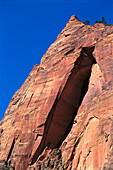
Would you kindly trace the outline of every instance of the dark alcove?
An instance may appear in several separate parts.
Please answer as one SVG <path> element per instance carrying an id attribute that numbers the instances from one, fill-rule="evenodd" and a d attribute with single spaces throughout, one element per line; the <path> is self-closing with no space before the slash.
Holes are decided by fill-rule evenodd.
<path id="1" fill-rule="evenodd" d="M 38 157 L 46 146 L 47 146 L 52 149 L 57 148 L 59 148 L 66 137 L 69 133 L 72 127 L 74 119 L 85 95 L 88 89 L 89 81 L 91 75 L 91 71 L 92 65 L 96 63 L 96 61 L 93 56 L 94 47 L 86 47 L 82 48 L 81 53 L 79 57 L 76 61 L 70 75 L 60 96 L 56 98 L 55 102 L 48 116 L 45 126 L 43 137 L 39 147 L 37 149 L 34 155 L 31 160 L 31 164 L 34 164 Z"/>

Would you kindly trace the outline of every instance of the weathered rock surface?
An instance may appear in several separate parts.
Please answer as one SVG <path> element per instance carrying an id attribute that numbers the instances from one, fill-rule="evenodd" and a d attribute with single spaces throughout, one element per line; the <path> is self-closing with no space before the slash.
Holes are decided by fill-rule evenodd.
<path id="1" fill-rule="evenodd" d="M 80 21 L 73 15 L 66 26 L 59 35 L 54 43 L 49 48 L 42 58 L 40 65 L 35 65 L 28 77 L 22 86 L 14 95 L 10 102 L 3 119 L 0 124 L 0 167 L 5 168 L 5 164 L 15 170 L 36 169 L 47 169 L 98 170 L 102 169 L 107 170 L 113 169 L 113 90 L 113 26 L 106 26 L 102 24 L 86 25 Z"/>

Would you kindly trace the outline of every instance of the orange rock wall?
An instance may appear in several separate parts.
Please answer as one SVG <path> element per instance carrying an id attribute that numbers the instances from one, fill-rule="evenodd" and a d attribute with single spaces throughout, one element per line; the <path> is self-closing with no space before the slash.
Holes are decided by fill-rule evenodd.
<path id="1" fill-rule="evenodd" d="M 76 170 L 85 169 L 90 170 L 113 169 L 113 146 L 112 141 L 113 135 L 113 105 L 112 107 L 113 99 L 113 37 L 113 26 L 106 26 L 102 24 L 95 24 L 94 26 L 86 25 L 80 21 L 73 15 L 66 26 L 59 35 L 54 43 L 49 48 L 42 58 L 40 65 L 35 66 L 22 86 L 14 95 L 10 102 L 3 119 L 0 123 L 0 167 L 4 166 L 4 160 L 7 166 L 13 167 L 17 170 L 23 170 L 32 168 L 39 169 L 78 169 Z"/>

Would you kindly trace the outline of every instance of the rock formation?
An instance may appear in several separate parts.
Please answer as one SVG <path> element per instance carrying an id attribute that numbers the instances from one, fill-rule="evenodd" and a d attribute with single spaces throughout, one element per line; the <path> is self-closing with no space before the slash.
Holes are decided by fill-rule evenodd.
<path id="1" fill-rule="evenodd" d="M 4 170 L 6 166 L 16 170 L 39 169 L 48 169 L 61 170 L 66 169 L 71 170 L 108 170 L 113 169 L 113 90 L 113 26 L 106 26 L 100 23 L 96 23 L 94 26 L 86 25 L 80 21 L 73 15 L 62 31 L 58 36 L 56 40 L 49 48 L 42 58 L 41 63 L 35 66 L 22 86 L 14 95 L 10 102 L 8 107 L 2 120 L 0 123 L 0 168 Z"/>

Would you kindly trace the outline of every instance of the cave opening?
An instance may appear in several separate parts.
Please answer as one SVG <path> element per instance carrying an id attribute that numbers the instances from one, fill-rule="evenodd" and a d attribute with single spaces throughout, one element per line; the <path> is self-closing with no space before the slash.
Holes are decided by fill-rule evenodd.
<path id="1" fill-rule="evenodd" d="M 96 61 L 93 55 L 94 47 L 95 46 L 91 47 L 83 47 L 80 54 L 79 58 L 76 61 L 70 75 L 62 92 L 60 96 L 59 97 L 57 96 L 53 106 L 50 112 L 46 121 L 45 126 L 43 137 L 41 142 L 31 160 L 31 164 L 34 164 L 38 157 L 42 152 L 45 147 L 47 146 L 52 149 L 59 148 L 69 133 L 72 127 L 74 119 L 86 93 L 88 89 L 89 81 L 91 74 L 91 69 L 93 64 L 96 64 Z"/>

